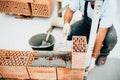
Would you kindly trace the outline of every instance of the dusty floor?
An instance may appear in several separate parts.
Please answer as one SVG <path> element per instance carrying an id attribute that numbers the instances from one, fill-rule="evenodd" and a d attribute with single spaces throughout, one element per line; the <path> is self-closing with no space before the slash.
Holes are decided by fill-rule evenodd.
<path id="1" fill-rule="evenodd" d="M 28 42 L 28 41 L 31 37 L 32 36 L 39 33 L 46 33 L 46 32 L 50 26 L 51 21 L 55 18 L 56 14 L 56 7 L 55 10 L 51 16 L 52 17 L 48 18 L 34 17 L 32 20 L 16 19 L 15 16 L 13 16 L 5 14 L 0 14 L 0 48 L 5 49 L 9 49 L 26 50 L 32 50 Z M 88 80 L 89 80 L 93 79 L 93 75 L 97 77 L 94 78 L 94 80 L 120 80 L 119 75 L 120 77 L 120 69 L 118 67 L 119 62 L 118 62 L 120 58 L 120 26 L 120 8 L 119 10 L 117 6 L 117 12 L 114 21 L 114 25 L 117 31 L 118 38 L 118 42 L 114 49 L 111 52 L 109 56 L 108 62 L 105 66 L 105 68 L 103 67 L 96 67 L 95 70 L 91 71 L 91 73 L 88 77 Z M 71 45 L 68 41 L 69 45 L 66 49 L 66 48 L 62 41 L 63 40 L 62 35 L 62 29 L 56 28 L 55 28 L 51 34 L 53 34 L 55 36 L 56 40 L 56 44 L 54 48 L 55 50 L 71 50 Z M 114 76 L 113 78 L 109 78 L 110 76 Z M 100 77 L 102 76 L 98 76 L 102 74 L 104 76 Z M 109 68 L 110 66 L 108 65 L 112 65 L 111 68 Z M 102 73 L 106 73 L 105 75 Z M 105 70 L 107 71 L 105 72 L 104 70 Z M 101 78 L 104 77 L 105 76 L 105 78 Z M 116 66 L 116 70 L 115 68 Z M 102 69 L 100 68 L 104 68 Z"/>

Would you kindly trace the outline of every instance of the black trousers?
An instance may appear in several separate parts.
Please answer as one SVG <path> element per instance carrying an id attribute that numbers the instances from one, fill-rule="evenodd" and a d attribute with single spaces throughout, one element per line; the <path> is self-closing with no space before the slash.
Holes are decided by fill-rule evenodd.
<path id="1" fill-rule="evenodd" d="M 72 40 L 72 36 L 86 36 L 87 40 L 87 44 L 89 40 L 89 36 L 91 27 L 91 24 L 92 20 L 88 17 L 83 18 L 85 19 L 80 20 L 75 23 L 71 25 L 71 30 L 70 34 L 67 39 L 70 40 Z M 112 26 L 111 26 L 108 31 L 104 40 L 103 45 L 100 51 L 100 55 L 103 55 L 108 56 L 108 55 L 112 49 L 113 49 L 117 42 L 117 36 L 115 28 Z"/>

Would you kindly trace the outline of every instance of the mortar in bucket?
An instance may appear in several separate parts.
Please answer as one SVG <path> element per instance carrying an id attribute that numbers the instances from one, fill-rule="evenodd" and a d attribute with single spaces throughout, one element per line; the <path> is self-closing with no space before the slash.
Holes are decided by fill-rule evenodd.
<path id="1" fill-rule="evenodd" d="M 47 45 L 43 45 L 43 44 L 46 39 L 47 34 L 45 33 L 40 33 L 42 34 L 37 34 L 33 36 L 29 39 L 29 43 L 32 49 L 35 50 L 53 50 L 55 42 L 55 40 L 54 36 L 50 34 L 49 38 L 47 42 Z"/>

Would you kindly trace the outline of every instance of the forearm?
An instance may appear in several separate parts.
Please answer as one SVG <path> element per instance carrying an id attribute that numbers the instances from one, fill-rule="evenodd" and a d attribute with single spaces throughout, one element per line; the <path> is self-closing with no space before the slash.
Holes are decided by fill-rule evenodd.
<path id="1" fill-rule="evenodd" d="M 72 9 L 71 11 L 69 7 L 68 7 L 65 13 L 64 18 L 64 23 L 70 23 L 71 19 L 72 19 L 74 11 L 73 13 Z"/>
<path id="2" fill-rule="evenodd" d="M 99 28 L 97 34 L 95 43 L 93 51 L 92 57 L 97 58 L 102 46 L 104 40 L 107 32 L 108 30 L 108 28 Z"/>

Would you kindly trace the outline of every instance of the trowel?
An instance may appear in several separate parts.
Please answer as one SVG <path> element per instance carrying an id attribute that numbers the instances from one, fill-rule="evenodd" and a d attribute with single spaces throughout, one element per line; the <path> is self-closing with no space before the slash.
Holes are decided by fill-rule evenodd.
<path id="1" fill-rule="evenodd" d="M 44 40 L 43 40 L 41 45 L 44 46 L 49 46 L 51 44 L 48 42 L 52 29 L 53 31 L 53 27 L 51 26 L 47 32 L 47 34 L 44 42 Z"/>
<path id="2" fill-rule="evenodd" d="M 46 39 L 42 41 L 41 47 L 42 46 L 49 46 L 50 44 L 48 41 L 50 34 L 50 30 L 48 33 L 47 31 Z"/>
<path id="3" fill-rule="evenodd" d="M 51 31 L 48 31 L 47 34 L 46 39 L 46 43 L 48 41 Z"/>

